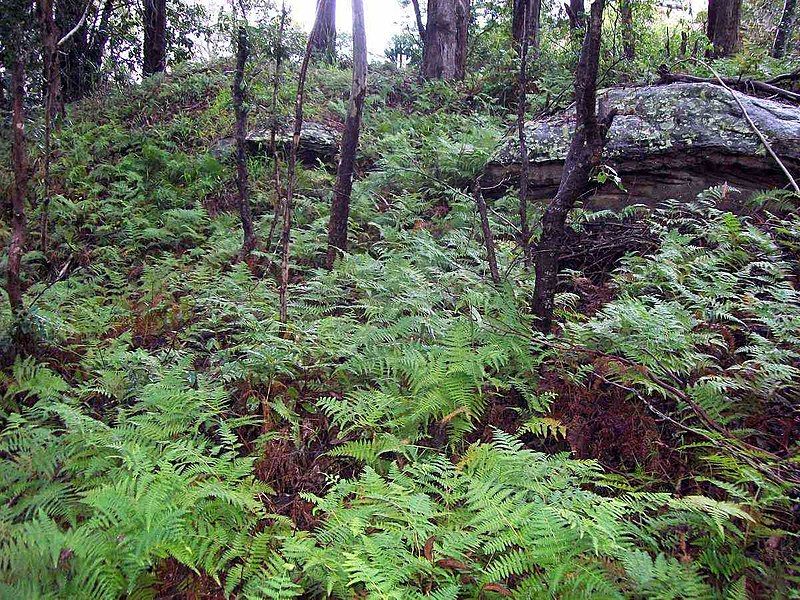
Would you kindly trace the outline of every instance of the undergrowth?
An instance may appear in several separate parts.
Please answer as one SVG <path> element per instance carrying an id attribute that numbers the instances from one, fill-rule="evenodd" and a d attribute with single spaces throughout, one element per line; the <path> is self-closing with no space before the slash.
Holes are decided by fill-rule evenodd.
<path id="1" fill-rule="evenodd" d="M 597 218 L 644 223 L 654 250 L 626 254 L 612 274 L 574 273 L 564 279 L 558 296 L 559 334 L 537 334 L 526 306 L 534 283 L 515 249 L 514 194 L 491 202 L 503 284 L 488 284 L 474 207 L 465 191 L 503 132 L 503 114 L 464 106 L 459 95 L 430 85 L 406 112 L 398 74 L 381 73 L 371 92 L 362 175 L 355 187 L 351 220 L 353 248 L 330 272 L 319 268 L 329 209 L 316 190 L 330 188 L 331 173 L 322 166 L 302 170 L 295 216 L 288 336 L 280 335 L 272 252 L 261 249 L 250 262 L 238 262 L 238 224 L 230 210 L 232 166 L 206 152 L 226 131 L 227 89 L 214 69 L 153 79 L 129 98 L 114 98 L 98 114 L 87 101 L 58 135 L 58 195 L 51 204 L 56 250 L 50 257 L 32 250 L 25 257 L 30 326 L 38 340 L 34 357 L 20 358 L 0 375 L 0 591 L 8 598 L 146 598 L 158 595 L 165 564 L 179 564 L 185 589 L 240 598 L 701 598 L 798 597 L 796 448 L 800 314 L 796 285 L 800 228 L 796 214 L 760 212 L 750 219 L 716 208 L 727 189 L 711 190 L 692 205 L 670 204 L 638 215 L 574 215 L 577 230 Z M 267 160 L 253 157 L 254 205 L 262 240 L 270 229 L 273 197 Z M 321 69 L 311 116 L 334 119 L 342 102 L 322 102 L 347 88 L 347 80 Z M 575 407 L 621 406 L 626 420 L 596 413 L 590 424 Z M 603 288 L 612 299 L 592 314 L 579 310 L 585 296 Z M 3 304 L 0 320 L 5 337 L 17 326 Z M 632 454 L 620 440 L 640 436 L 643 447 Z M 285 506 L 299 502 L 308 515 L 301 523 Z M 282 462 L 282 480 L 258 475 L 277 472 L 263 461 Z M 320 470 L 320 478 L 303 477 L 307 465 Z M 583 448 L 616 449 L 583 457 Z"/>

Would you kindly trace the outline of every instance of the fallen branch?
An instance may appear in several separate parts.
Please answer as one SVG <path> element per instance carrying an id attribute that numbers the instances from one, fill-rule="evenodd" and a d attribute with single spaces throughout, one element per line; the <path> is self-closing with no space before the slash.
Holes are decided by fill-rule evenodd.
<path id="1" fill-rule="evenodd" d="M 659 70 L 660 83 L 707 83 L 715 85 L 720 85 L 746 92 L 759 92 L 766 95 L 773 96 L 777 96 L 793 102 L 800 103 L 800 94 L 786 90 L 776 86 L 769 82 L 765 82 L 752 79 L 730 78 L 723 78 L 718 76 L 711 78 L 706 78 L 692 75 L 670 72 L 666 66 L 663 64 Z M 789 80 L 791 73 L 785 76 Z M 773 78 L 772 82 L 777 81 Z"/>
<path id="2" fill-rule="evenodd" d="M 795 81 L 800 80 L 800 67 L 792 72 L 779 75 L 768 80 L 765 83 L 773 85 L 786 81 Z"/>
<path id="3" fill-rule="evenodd" d="M 693 59 L 710 70 L 713 73 L 719 84 L 729 92 L 741 110 L 748 123 L 756 135 L 757 135 L 767 151 L 788 179 L 796 194 L 800 195 L 800 188 L 795 180 L 784 164 L 774 151 L 762 132 L 758 128 L 747 111 L 744 105 L 739 98 L 724 81 L 716 70 L 709 65 L 698 59 Z"/>

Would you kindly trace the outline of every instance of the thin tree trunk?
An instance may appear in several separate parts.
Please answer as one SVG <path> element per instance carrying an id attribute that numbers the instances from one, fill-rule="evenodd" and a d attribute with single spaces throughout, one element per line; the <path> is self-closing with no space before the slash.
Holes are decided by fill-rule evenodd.
<path id="1" fill-rule="evenodd" d="M 600 160 L 607 130 L 614 115 L 613 110 L 599 124 L 596 112 L 596 91 L 604 0 L 595 0 L 591 7 L 589 25 L 585 35 L 577 68 L 575 85 L 576 107 L 576 124 L 574 136 L 565 159 L 564 168 L 558 191 L 545 210 L 542 221 L 542 233 L 537 249 L 536 276 L 532 311 L 539 317 L 539 325 L 542 331 L 549 331 L 552 321 L 561 247 L 566 237 L 566 217 L 578 199 L 590 189 L 590 177 Z"/>
<path id="2" fill-rule="evenodd" d="M 457 3 L 462 0 L 429 0 L 426 31 L 421 72 L 423 79 L 437 79 L 452 80 L 457 79 L 459 71 L 458 66 L 458 48 Z"/>
<path id="3" fill-rule="evenodd" d="M 256 237 L 254 232 L 250 200 L 249 180 L 247 162 L 246 142 L 247 116 L 245 105 L 245 96 L 244 81 L 245 69 L 249 54 L 249 47 L 246 29 L 243 25 L 238 28 L 236 65 L 232 89 L 232 94 L 235 116 L 236 163 L 237 169 L 237 183 L 239 210 L 244 238 L 242 250 L 242 258 L 246 257 L 256 246 Z"/>
<path id="4" fill-rule="evenodd" d="M 420 7 L 419 0 L 412 0 L 412 2 L 415 14 L 416 22 L 420 38 L 423 44 L 425 43 L 426 31 L 423 21 Z"/>
<path id="5" fill-rule="evenodd" d="M 27 161 L 25 133 L 24 131 L 25 59 L 21 51 L 17 50 L 13 59 L 12 70 L 12 161 L 14 180 L 11 198 L 11 220 L 12 236 L 8 249 L 7 272 L 7 291 L 12 314 L 16 317 L 22 316 L 24 309 L 20 272 L 21 262 L 25 244 L 26 227 L 25 201 L 27 194 L 29 173 Z"/>
<path id="6" fill-rule="evenodd" d="M 500 277 L 496 257 L 494 238 L 489 224 L 487 206 L 481 190 L 480 180 L 476 179 L 473 189 L 473 193 L 479 213 L 484 244 L 486 249 L 488 263 L 492 280 L 495 285 L 500 284 Z"/>
<path id="7" fill-rule="evenodd" d="M 60 112 L 59 108 L 60 88 L 60 69 L 58 49 L 58 43 L 60 35 L 55 22 L 53 0 L 37 0 L 43 44 L 43 55 L 45 86 L 44 143 L 43 178 L 43 199 L 40 211 L 40 249 L 46 257 L 48 249 L 49 225 L 49 208 L 51 191 L 50 172 L 52 148 L 52 133 L 56 111 Z"/>
<path id="8" fill-rule="evenodd" d="M 529 35 L 524 35 L 520 49 L 520 65 L 518 77 L 518 84 L 519 90 L 517 120 L 520 150 L 520 181 L 519 204 L 520 234 L 519 244 L 525 257 L 525 264 L 529 264 L 529 252 L 530 234 L 527 211 L 529 172 L 529 158 L 526 140 L 525 124 L 527 109 L 527 75 L 529 43 L 530 39 Z M 531 5 L 526 1 L 523 13 L 523 31 L 528 31 Z"/>
<path id="9" fill-rule="evenodd" d="M 341 155 L 337 171 L 328 230 L 328 247 L 326 261 L 327 268 L 331 269 L 339 252 L 346 252 L 349 212 L 356 153 L 358 145 L 364 102 L 367 90 L 367 51 L 364 19 L 363 0 L 352 0 L 353 22 L 353 71 L 349 107 L 343 135 Z"/>
<path id="10" fill-rule="evenodd" d="M 795 15 L 797 0 L 785 0 L 781 18 L 776 33 L 771 51 L 771 55 L 775 58 L 781 58 L 785 55 L 788 43 L 791 38 Z"/>
<path id="11" fill-rule="evenodd" d="M 165 71 L 166 66 L 166 0 L 144 0 L 144 35 L 143 58 L 143 74 L 146 76 Z"/>
<path id="12" fill-rule="evenodd" d="M 469 26 L 471 18 L 471 0 L 456 0 L 456 37 L 455 78 L 461 80 L 465 78 L 468 52 L 469 34 Z"/>
<path id="13" fill-rule="evenodd" d="M 281 79 L 281 73 L 284 54 L 283 40 L 287 13 L 285 0 L 282 3 L 280 22 L 275 47 L 275 68 L 271 104 L 270 153 L 273 158 L 273 183 L 275 199 L 274 213 L 265 249 L 268 253 L 271 248 L 275 228 L 280 215 L 281 199 L 280 160 L 276 142 L 278 123 L 278 101 Z"/>
<path id="14" fill-rule="evenodd" d="M 585 17 L 584 0 L 569 0 L 569 3 L 565 5 L 566 10 L 569 18 L 570 27 L 573 29 L 582 29 L 585 25 Z"/>
<path id="15" fill-rule="evenodd" d="M 295 102 L 295 116 L 294 129 L 288 161 L 286 195 L 283 208 L 283 225 L 281 239 L 281 272 L 279 294 L 279 317 L 285 331 L 288 315 L 288 291 L 291 232 L 294 190 L 296 185 L 296 172 L 297 158 L 303 122 L 303 114 L 304 94 L 308 68 L 313 50 L 312 38 L 310 37 L 307 44 L 298 79 L 297 92 Z"/>
<path id="16" fill-rule="evenodd" d="M 90 93 L 96 88 L 100 81 L 103 58 L 105 53 L 105 49 L 110 37 L 110 18 L 113 11 L 113 0 L 105 0 L 100 16 L 99 25 L 95 31 L 90 41 L 86 61 L 87 79 L 86 90 Z"/>
<path id="17" fill-rule="evenodd" d="M 336 0 L 318 0 L 316 17 L 314 26 L 310 35 L 310 39 L 312 44 L 312 53 L 316 56 L 320 57 L 332 62 L 336 56 Z"/>
<path id="18" fill-rule="evenodd" d="M 712 44 L 712 48 L 709 52 L 710 57 L 727 57 L 739 50 L 741 40 L 740 35 L 741 7 L 741 0 L 709 0 L 708 9 L 707 36 Z"/>
<path id="19" fill-rule="evenodd" d="M 633 9 L 632 0 L 620 0 L 620 8 L 621 30 L 623 57 L 627 60 L 635 60 L 635 41 L 634 32 Z"/>
<path id="20" fill-rule="evenodd" d="M 512 37 L 515 48 L 520 53 L 523 39 L 527 29 L 530 48 L 537 49 L 539 45 L 541 12 L 541 0 L 514 0 L 513 4 L 512 27 Z M 529 16 L 526 21 L 526 9 Z"/>

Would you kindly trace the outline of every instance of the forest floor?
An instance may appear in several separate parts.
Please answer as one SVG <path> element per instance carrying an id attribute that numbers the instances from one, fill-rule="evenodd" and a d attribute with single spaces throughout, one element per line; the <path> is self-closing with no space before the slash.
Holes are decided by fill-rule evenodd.
<path id="1" fill-rule="evenodd" d="M 736 214 L 719 209 L 727 188 L 712 189 L 695 201 L 611 212 L 580 206 L 569 219 L 575 235 L 557 297 L 557 325 L 548 336 L 536 331 L 528 306 L 534 281 L 516 246 L 516 190 L 490 202 L 503 283 L 489 281 L 475 208 L 468 190 L 509 124 L 509 115 L 476 91 L 432 84 L 421 91 L 390 69 L 372 75 L 351 218 L 351 251 L 330 271 L 323 269 L 332 171 L 323 165 L 301 168 L 293 234 L 288 335 L 279 326 L 275 243 L 266 248 L 276 198 L 269 159 L 253 156 L 249 163 L 259 248 L 243 262 L 231 167 L 208 152 L 232 128 L 229 82 L 222 68 L 194 66 L 73 108 L 57 140 L 52 209 L 54 248 L 47 256 L 32 250 L 25 261 L 34 349 L 0 373 L 3 432 L 0 438 L 0 586 L 12 597 L 230 597 L 447 598 L 630 597 L 693 598 L 798 597 L 798 437 L 800 429 L 800 222 L 785 193 L 763 193 Z M 348 72 L 323 66 L 313 71 L 307 111 L 311 119 L 341 122 L 349 80 Z M 261 122 L 270 90 L 266 73 L 254 78 L 251 123 Z M 2 307 L 0 332 L 9 328 L 8 310 Z M 281 104 L 289 106 L 293 92 L 287 84 Z"/>

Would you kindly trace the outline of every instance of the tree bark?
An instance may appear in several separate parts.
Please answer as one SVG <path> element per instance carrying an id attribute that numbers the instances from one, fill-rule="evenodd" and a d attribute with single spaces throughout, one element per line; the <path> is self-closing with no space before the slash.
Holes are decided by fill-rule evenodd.
<path id="1" fill-rule="evenodd" d="M 512 33 L 512 37 L 515 47 L 519 54 L 526 29 L 528 34 L 530 48 L 537 49 L 539 45 L 539 40 L 541 13 L 541 0 L 513 0 Z M 526 9 L 529 16 L 526 21 Z"/>
<path id="2" fill-rule="evenodd" d="M 412 0 L 412 2 L 415 14 L 416 22 L 420 38 L 424 45 L 426 34 L 426 29 L 423 22 L 419 0 Z"/>
<path id="3" fill-rule="evenodd" d="M 456 0 L 456 79 L 463 80 L 466 75 L 466 66 L 468 54 L 469 34 L 469 26 L 471 18 L 471 0 Z"/>
<path id="4" fill-rule="evenodd" d="M 166 0 L 144 0 L 144 34 L 143 57 L 143 74 L 146 76 L 165 71 L 166 67 Z"/>
<path id="5" fill-rule="evenodd" d="M 479 178 L 474 182 L 473 193 L 479 213 L 484 244 L 486 249 L 487 257 L 491 278 L 494 284 L 498 285 L 500 282 L 499 270 L 497 264 L 494 239 L 489 223 L 487 206 L 481 190 L 480 182 Z"/>
<path id="6" fill-rule="evenodd" d="M 249 47 L 246 28 L 241 25 L 238 30 L 237 43 L 236 65 L 232 88 L 232 94 L 235 117 L 237 184 L 239 210 L 243 232 L 242 258 L 246 257 L 256 246 L 256 237 L 254 232 L 250 200 L 250 195 L 246 148 L 247 114 L 245 106 L 245 96 L 244 81 L 245 69 L 249 54 Z"/>
<path id="7" fill-rule="evenodd" d="M 635 40 L 634 31 L 633 8 L 632 0 L 620 0 L 620 16 L 621 26 L 622 48 L 622 54 L 623 58 L 630 61 L 635 59 Z"/>
<path id="8" fill-rule="evenodd" d="M 353 65 L 352 82 L 349 105 L 342 142 L 342 147 L 333 196 L 328 232 L 328 247 L 326 261 L 327 268 L 331 269 L 339 252 L 346 252 L 349 212 L 356 153 L 358 145 L 364 102 L 367 90 L 367 51 L 364 19 L 363 0 L 352 0 L 353 22 Z"/>
<path id="9" fill-rule="evenodd" d="M 530 233 L 527 212 L 529 169 L 529 158 L 526 141 L 525 123 L 527 108 L 527 73 L 530 36 L 523 35 L 520 50 L 520 66 L 518 76 L 518 86 L 519 90 L 517 119 L 520 153 L 520 180 L 519 203 L 520 235 L 519 244 L 525 258 L 525 264 L 529 265 L 529 255 Z M 522 19 L 523 23 L 522 30 L 525 32 L 529 30 L 529 20 L 531 16 L 531 4 L 525 1 Z"/>
<path id="10" fill-rule="evenodd" d="M 565 5 L 568 16 L 571 29 L 580 29 L 585 27 L 585 16 L 584 0 L 569 0 L 569 3 Z"/>
<path id="11" fill-rule="evenodd" d="M 551 328 L 561 248 L 566 238 L 566 217 L 578 199 L 590 189 L 590 175 L 599 164 L 607 130 L 614 113 L 609 113 L 600 124 L 596 112 L 596 90 L 600 51 L 602 20 L 605 0 L 595 0 L 591 7 L 588 30 L 585 35 L 577 68 L 575 85 L 576 107 L 576 130 L 566 157 L 560 185 L 555 197 L 546 208 L 542 220 L 542 234 L 537 248 L 536 275 L 533 303 L 533 312 L 539 319 L 539 326 L 542 331 L 547 331 Z"/>
<path id="12" fill-rule="evenodd" d="M 283 40 L 287 15 L 286 2 L 283 0 L 282 4 L 280 21 L 276 41 L 274 46 L 275 56 L 275 69 L 273 79 L 273 84 L 271 104 L 270 148 L 270 154 L 273 158 L 273 183 L 275 198 L 275 203 L 273 217 L 265 248 L 268 253 L 271 248 L 275 228 L 280 216 L 281 202 L 280 158 L 276 143 L 278 123 L 278 100 L 280 87 L 282 67 L 285 50 L 283 46 Z"/>
<path id="13" fill-rule="evenodd" d="M 797 0 L 785 0 L 781 18 L 776 33 L 771 51 L 771 55 L 775 58 L 781 58 L 785 55 L 788 43 L 792 36 L 792 32 L 795 16 Z"/>
<path id="14" fill-rule="evenodd" d="M 37 0 L 37 8 L 39 15 L 43 46 L 42 54 L 43 58 L 45 87 L 43 183 L 43 199 L 40 212 L 40 247 L 43 254 L 47 256 L 49 231 L 50 175 L 52 132 L 56 113 L 60 111 L 60 86 L 61 82 L 58 46 L 60 35 L 55 22 L 53 0 Z"/>
<path id="15" fill-rule="evenodd" d="M 312 44 L 312 53 L 316 56 L 332 62 L 336 57 L 336 0 L 318 0 L 315 23 L 310 36 Z"/>
<path id="16" fill-rule="evenodd" d="M 429 0 L 427 22 L 423 51 L 423 57 L 421 73 L 424 79 L 435 79 L 454 80 L 463 78 L 465 70 L 467 35 L 470 10 L 470 0 Z"/>
<path id="17" fill-rule="evenodd" d="M 708 55 L 716 58 L 730 56 L 740 49 L 740 34 L 741 6 L 742 0 L 709 0 L 708 7 L 707 36 L 713 46 Z"/>
<path id="18" fill-rule="evenodd" d="M 296 166 L 303 121 L 304 94 L 308 68 L 313 51 L 312 37 L 309 37 L 298 77 L 297 93 L 295 100 L 295 116 L 294 129 L 287 167 L 287 183 L 286 196 L 283 205 L 283 223 L 281 239 L 281 262 L 279 296 L 279 317 L 285 335 L 288 316 L 288 291 L 291 232 L 294 190 L 296 185 Z"/>
<path id="19" fill-rule="evenodd" d="M 12 163 L 14 175 L 14 182 L 11 197 L 11 220 L 12 236 L 8 249 L 7 272 L 6 278 L 7 292 L 12 313 L 16 317 L 20 317 L 24 311 L 20 271 L 21 261 L 25 245 L 26 227 L 25 201 L 27 194 L 29 173 L 28 168 L 24 127 L 25 59 L 21 51 L 17 50 L 13 59 L 12 70 Z"/>

